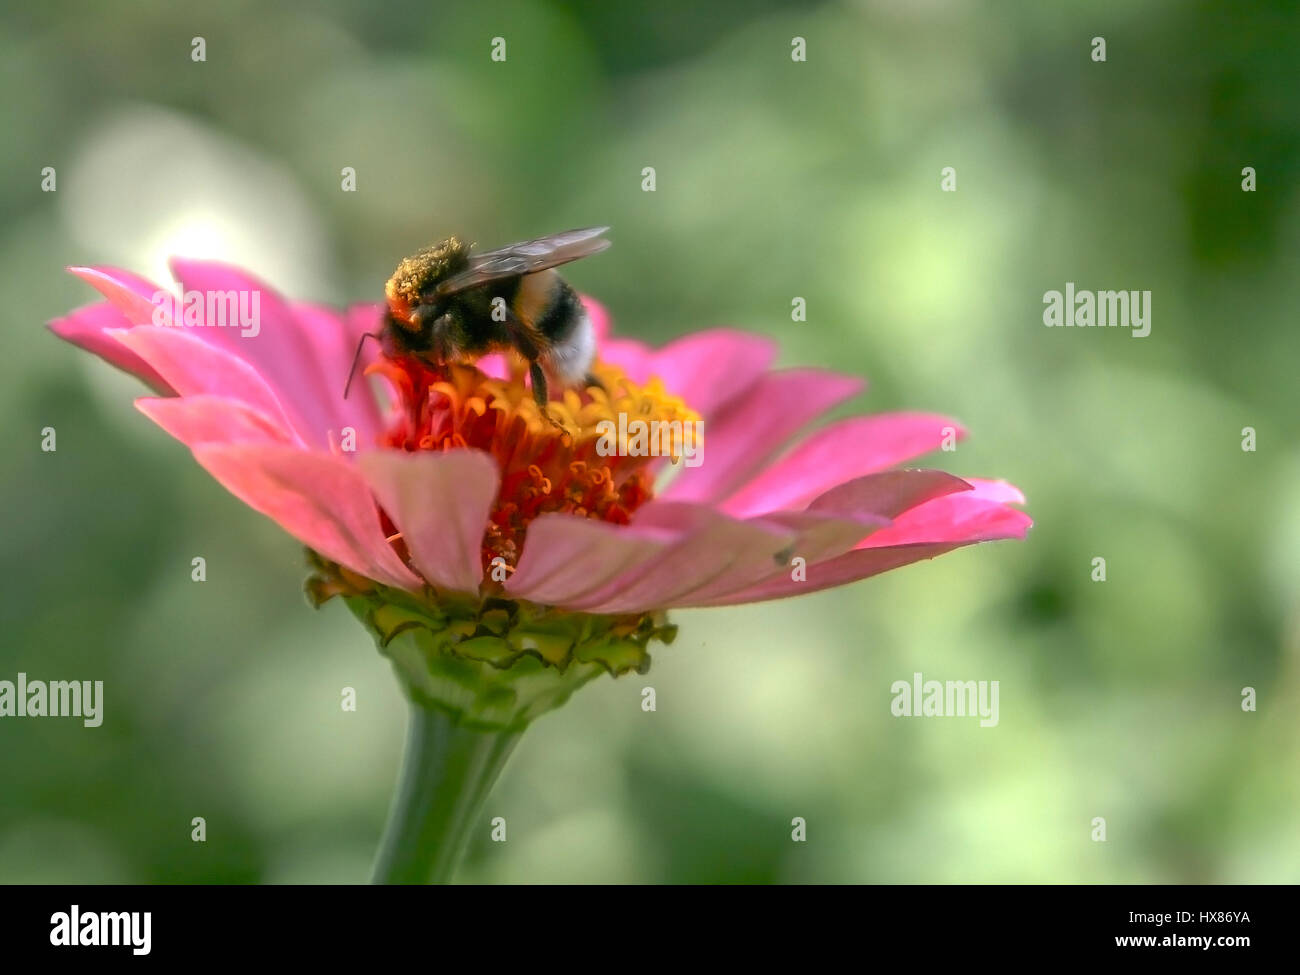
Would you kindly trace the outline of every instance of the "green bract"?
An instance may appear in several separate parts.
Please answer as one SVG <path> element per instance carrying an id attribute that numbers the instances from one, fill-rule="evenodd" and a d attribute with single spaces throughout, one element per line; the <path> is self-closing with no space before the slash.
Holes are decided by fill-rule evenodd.
<path id="1" fill-rule="evenodd" d="M 338 595 L 375 638 L 379 650 L 391 660 L 409 696 L 419 705 L 448 713 L 463 727 L 485 730 L 520 729 L 540 715 L 563 704 L 575 690 L 604 672 L 616 676 L 629 672 L 646 673 L 650 667 L 649 641 L 671 643 L 677 632 L 663 612 L 610 616 L 573 612 L 500 597 L 446 592 L 427 587 L 420 595 L 366 581 L 308 551 L 314 572 L 305 585 L 309 600 L 317 606 Z"/>

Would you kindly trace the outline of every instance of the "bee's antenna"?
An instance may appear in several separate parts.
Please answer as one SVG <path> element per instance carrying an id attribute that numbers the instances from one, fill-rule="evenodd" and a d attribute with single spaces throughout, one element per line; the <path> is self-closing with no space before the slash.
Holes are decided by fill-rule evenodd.
<path id="1" fill-rule="evenodd" d="M 368 338 L 378 341 L 382 338 L 380 334 L 367 332 L 362 334 L 358 342 L 349 374 L 343 397 L 346 400 L 348 396 L 350 389 L 365 341 Z"/>

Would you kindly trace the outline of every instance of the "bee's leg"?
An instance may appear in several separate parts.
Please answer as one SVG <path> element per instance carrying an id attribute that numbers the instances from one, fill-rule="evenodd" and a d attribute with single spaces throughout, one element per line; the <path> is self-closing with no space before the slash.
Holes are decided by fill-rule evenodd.
<path id="1" fill-rule="evenodd" d="M 538 406 L 545 412 L 549 401 L 549 394 L 548 383 L 544 372 L 539 362 L 532 358 L 529 362 L 529 374 L 531 379 L 534 396 Z"/>
<path id="2" fill-rule="evenodd" d="M 566 428 L 559 422 L 551 412 L 549 406 L 549 392 L 547 378 L 539 362 L 534 359 L 529 359 L 529 373 L 531 378 L 534 397 L 541 413 L 553 426 L 562 431 Z"/>
<path id="3" fill-rule="evenodd" d="M 608 393 L 608 391 L 602 382 L 593 374 L 589 372 L 586 375 L 584 379 L 584 384 L 589 387 L 594 387 L 601 390 L 603 392 Z"/>
<path id="4" fill-rule="evenodd" d="M 546 376 L 539 361 L 539 349 L 528 327 L 512 314 L 508 312 L 505 323 L 511 336 L 516 350 L 527 362 L 535 400 L 542 414 L 556 427 L 562 427 L 549 413 L 549 388 Z"/>

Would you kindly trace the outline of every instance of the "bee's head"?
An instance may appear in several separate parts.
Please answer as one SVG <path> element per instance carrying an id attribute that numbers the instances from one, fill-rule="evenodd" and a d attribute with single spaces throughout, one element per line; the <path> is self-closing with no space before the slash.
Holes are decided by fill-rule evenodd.
<path id="1" fill-rule="evenodd" d="M 385 295 L 393 319 L 402 327 L 417 333 L 429 319 L 424 297 L 441 281 L 465 268 L 468 263 L 469 246 L 456 237 L 450 237 L 402 260 L 386 284 Z M 415 315 L 418 308 L 422 314 Z"/>
<path id="2" fill-rule="evenodd" d="M 411 312 L 411 324 L 405 336 L 407 346 L 413 350 L 430 353 L 435 360 L 445 362 L 458 358 L 467 344 L 463 321 L 457 309 L 444 303 L 425 303 L 416 305 Z"/>

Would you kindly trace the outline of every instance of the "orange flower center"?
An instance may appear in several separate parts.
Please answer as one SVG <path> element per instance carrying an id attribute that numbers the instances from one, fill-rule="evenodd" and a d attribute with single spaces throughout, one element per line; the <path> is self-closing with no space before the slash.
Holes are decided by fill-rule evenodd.
<path id="1" fill-rule="evenodd" d="M 383 446 L 408 450 L 480 449 L 495 457 L 503 477 L 481 548 L 485 574 L 498 557 L 511 569 L 517 562 L 529 523 L 541 513 L 560 512 L 623 525 L 633 512 L 653 496 L 654 479 L 667 445 L 682 445 L 681 430 L 687 445 L 698 445 L 699 416 L 654 377 L 642 386 L 631 381 L 618 367 L 597 361 L 591 372 L 601 385 L 566 390 L 542 411 L 519 373 L 508 380 L 491 379 L 473 365 L 434 366 L 414 358 L 384 358 L 369 368 L 390 380 L 400 399 L 395 422 L 380 440 Z M 627 430 L 662 431 L 661 436 L 629 440 Z"/>

